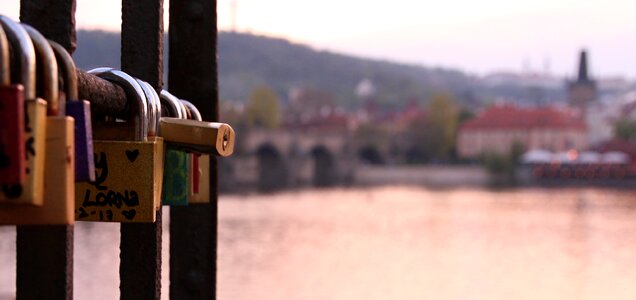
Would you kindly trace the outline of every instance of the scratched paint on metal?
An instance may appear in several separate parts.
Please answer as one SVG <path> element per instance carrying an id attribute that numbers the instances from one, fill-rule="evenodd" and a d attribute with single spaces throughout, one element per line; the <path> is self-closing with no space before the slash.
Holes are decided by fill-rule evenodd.
<path id="1" fill-rule="evenodd" d="M 43 205 L 44 181 L 45 147 L 46 133 L 46 101 L 39 99 L 35 100 L 27 101 L 26 109 L 27 113 L 25 123 L 25 142 L 27 177 L 24 185 L 3 186 L 0 192 L 0 203 Z"/>
<path id="2" fill-rule="evenodd" d="M 159 137 L 147 142 L 123 141 L 94 141 L 96 181 L 76 183 L 76 199 L 75 218 L 79 221 L 132 222 L 154 222 L 157 208 L 160 207 L 160 199 L 163 176 L 163 141 Z"/>
<path id="3" fill-rule="evenodd" d="M 45 199 L 42 206 L 22 205 L 4 205 L 0 207 L 0 225 L 70 225 L 74 223 L 75 192 L 74 187 L 75 178 L 74 173 L 74 120 L 70 117 L 48 117 L 46 121 L 46 149 L 47 155 L 44 167 L 45 183 L 43 193 Z"/>

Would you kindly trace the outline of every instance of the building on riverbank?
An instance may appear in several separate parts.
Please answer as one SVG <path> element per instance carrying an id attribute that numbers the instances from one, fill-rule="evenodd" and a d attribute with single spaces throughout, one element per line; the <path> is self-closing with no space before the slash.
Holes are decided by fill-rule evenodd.
<path id="1" fill-rule="evenodd" d="M 509 154 L 515 143 L 520 143 L 525 150 L 543 149 L 555 152 L 567 151 L 571 149 L 582 150 L 587 149 L 586 124 L 576 113 L 576 111 L 565 108 L 546 107 L 528 108 L 507 104 L 492 106 L 476 117 L 463 123 L 460 127 L 458 134 L 457 147 L 458 154 L 461 158 L 474 159 L 485 153 Z"/>

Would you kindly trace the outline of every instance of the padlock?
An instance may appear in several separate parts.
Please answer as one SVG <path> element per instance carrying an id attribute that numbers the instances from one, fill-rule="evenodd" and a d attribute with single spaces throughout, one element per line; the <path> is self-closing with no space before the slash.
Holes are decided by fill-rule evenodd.
<path id="1" fill-rule="evenodd" d="M 160 119 L 160 132 L 165 142 L 170 144 L 183 150 L 198 153 L 213 154 L 221 156 L 228 156 L 232 154 L 234 147 L 235 133 L 231 126 L 224 123 L 206 122 L 169 117 Z M 172 97 L 177 98 L 165 91 L 161 91 L 161 96 Z M 185 115 L 185 111 L 181 110 L 181 115 Z"/>
<path id="2" fill-rule="evenodd" d="M 38 32 L 28 25 L 23 25 L 31 39 L 36 52 L 37 61 L 39 65 L 36 82 L 40 87 L 40 96 L 47 100 L 46 137 L 45 149 L 47 154 L 45 164 L 44 198 L 43 206 L 7 205 L 0 210 L 0 224 L 23 225 L 69 225 L 74 223 L 74 207 L 75 203 L 74 178 L 74 120 L 70 117 L 66 117 L 58 106 L 63 105 L 58 98 L 58 69 L 55 55 L 47 40 Z"/>
<path id="3" fill-rule="evenodd" d="M 24 136 L 25 125 L 24 124 L 24 93 L 22 85 L 18 84 L 11 85 L 10 76 L 10 58 L 9 43 L 4 30 L 0 27 L 0 185 L 21 185 L 25 183 L 26 177 L 26 166 Z"/>
<path id="4" fill-rule="evenodd" d="M 11 76 L 14 83 L 21 83 L 24 88 L 25 109 L 24 120 L 24 151 L 26 180 L 24 184 L 3 185 L 0 194 L 0 203 L 43 205 L 44 184 L 45 152 L 47 103 L 42 99 L 36 98 L 36 56 L 34 47 L 29 35 L 22 26 L 4 16 L 0 16 L 0 23 L 4 29 L 11 46 L 13 61 L 19 64 L 19 68 L 11 68 L 19 73 Z"/>
<path id="5" fill-rule="evenodd" d="M 190 188 L 190 167 L 191 155 L 181 150 L 173 148 L 169 143 L 166 143 L 165 159 L 164 163 L 165 164 L 162 195 L 162 205 L 187 205 Z M 168 117 L 183 117 L 185 108 L 177 98 L 169 94 L 163 90 L 160 94 L 161 104 L 165 106 Z"/>
<path id="6" fill-rule="evenodd" d="M 161 116 L 161 105 L 159 96 L 150 84 L 142 80 L 136 79 L 142 89 L 143 90 L 147 100 L 149 120 L 148 125 L 148 139 L 157 143 L 160 150 L 158 151 L 163 156 L 165 156 L 165 147 L 163 141 L 163 139 L 157 136 L 159 128 L 159 120 Z M 161 181 L 159 183 L 159 189 L 155 189 L 154 199 L 158 199 L 155 204 L 157 210 L 161 209 L 161 200 L 163 181 L 164 168 L 165 170 L 163 157 L 159 157 L 160 161 L 155 169 L 155 177 L 157 178 L 161 177 Z"/>
<path id="7" fill-rule="evenodd" d="M 210 173 L 209 169 L 210 159 L 210 155 L 206 154 L 198 154 L 192 153 L 191 166 L 190 170 L 191 184 L 190 194 L 188 200 L 189 204 L 200 203 L 209 203 L 210 197 Z M 201 115 L 197 108 L 193 104 L 186 100 L 181 100 L 181 101 L 187 109 L 191 119 L 198 121 L 202 121 Z"/>
<path id="8" fill-rule="evenodd" d="M 161 105 L 160 100 L 158 95 L 152 86 L 146 82 L 138 79 L 136 79 L 137 82 L 143 90 L 147 100 L 148 110 L 148 120 L 149 118 L 148 127 L 148 136 L 153 137 L 157 136 L 158 132 L 158 124 L 161 114 Z"/>
<path id="9" fill-rule="evenodd" d="M 74 130 L 75 134 L 75 181 L 95 181 L 95 174 L 93 152 L 92 124 L 91 119 L 90 102 L 83 100 L 79 100 L 78 93 L 78 85 L 75 65 L 69 53 L 60 45 L 53 41 L 49 41 L 58 63 L 58 67 L 64 79 L 64 93 L 60 92 L 66 100 L 66 105 L 65 109 L 66 115 L 72 117 L 75 122 L 75 126 Z"/>
<path id="10" fill-rule="evenodd" d="M 88 72 L 122 86 L 126 92 L 132 115 L 124 124 L 129 132 L 134 125 L 134 140 L 102 140 L 98 126 L 113 126 L 114 124 L 107 125 L 94 123 L 94 154 L 96 174 L 96 180 L 92 182 L 81 182 L 76 184 L 76 205 L 75 216 L 78 221 L 139 222 L 155 222 L 156 212 L 160 205 L 160 200 L 163 171 L 163 140 L 158 137 L 148 137 L 148 103 L 142 88 L 136 80 L 122 71 L 111 69 L 100 68 Z"/>

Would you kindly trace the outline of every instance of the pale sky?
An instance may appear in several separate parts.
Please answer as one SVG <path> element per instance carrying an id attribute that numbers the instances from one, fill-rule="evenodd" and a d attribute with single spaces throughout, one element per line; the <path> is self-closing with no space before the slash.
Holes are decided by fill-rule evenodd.
<path id="1" fill-rule="evenodd" d="M 537 71 L 548 69 L 557 76 L 574 75 L 578 51 L 585 46 L 589 51 L 591 72 L 597 76 L 625 76 L 636 80 L 636 0 L 480 0 L 445 0 L 441 1 L 419 0 L 231 0 L 218 0 L 219 29 L 228 30 L 231 25 L 231 2 L 236 1 L 237 30 L 286 38 L 318 49 L 416 64 L 457 68 L 471 73 L 482 74 L 495 71 L 521 71 L 525 66 Z M 77 0 L 77 24 L 79 28 L 118 30 L 120 25 L 120 0 Z M 0 12 L 17 19 L 19 0 L 3 0 Z"/>

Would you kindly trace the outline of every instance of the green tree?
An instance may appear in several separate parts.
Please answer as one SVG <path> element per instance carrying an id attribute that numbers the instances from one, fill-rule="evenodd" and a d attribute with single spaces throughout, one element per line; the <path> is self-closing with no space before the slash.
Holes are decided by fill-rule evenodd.
<path id="1" fill-rule="evenodd" d="M 406 153 L 406 161 L 410 163 L 424 163 L 431 160 L 447 160 L 452 157 L 455 146 L 455 142 L 458 123 L 458 113 L 452 96 L 447 93 L 435 93 L 428 105 L 425 117 L 416 119 L 411 122 L 406 130 L 406 137 L 409 141 L 409 145 Z"/>
<path id="2" fill-rule="evenodd" d="M 431 125 L 438 131 L 439 139 L 439 143 L 434 152 L 436 157 L 443 159 L 448 157 L 451 152 L 455 147 L 458 123 L 458 114 L 453 97 L 448 93 L 436 93 L 433 96 L 428 106 L 428 115 Z"/>
<path id="3" fill-rule="evenodd" d="M 618 121 L 614 124 L 614 136 L 619 139 L 627 141 L 632 141 L 636 140 L 636 120 L 623 119 Z"/>
<path id="4" fill-rule="evenodd" d="M 280 126 L 281 118 L 280 102 L 275 92 L 270 88 L 266 86 L 259 86 L 253 90 L 246 108 L 246 117 L 248 126 L 261 127 L 273 129 Z"/>
<path id="5" fill-rule="evenodd" d="M 515 140 L 508 154 L 503 154 L 492 152 L 482 154 L 481 160 L 482 164 L 492 177 L 494 185 L 514 185 L 516 182 L 516 171 L 520 163 L 521 157 L 525 150 L 523 143 Z"/>

